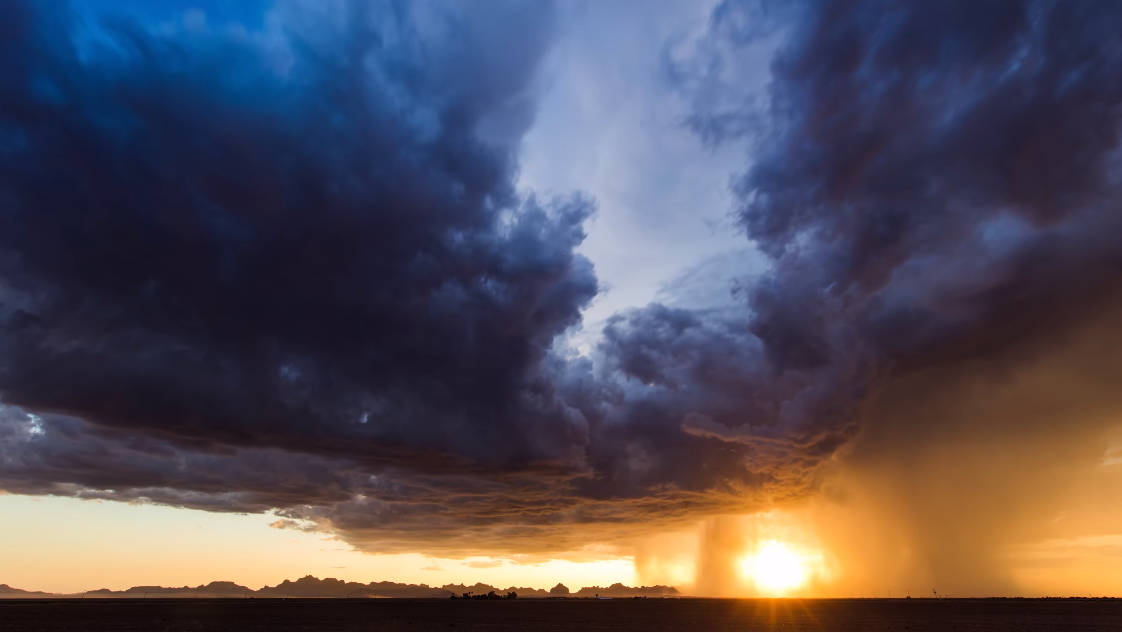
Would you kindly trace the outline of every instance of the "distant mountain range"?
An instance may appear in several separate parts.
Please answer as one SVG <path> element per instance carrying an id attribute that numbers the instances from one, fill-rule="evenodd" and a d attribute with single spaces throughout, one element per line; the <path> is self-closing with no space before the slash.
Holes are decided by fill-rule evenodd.
<path id="1" fill-rule="evenodd" d="M 425 584 L 405 584 L 382 581 L 365 584 L 329 578 L 321 579 L 309 575 L 294 581 L 286 580 L 274 587 L 266 586 L 256 591 L 229 581 L 217 581 L 195 587 L 138 586 L 122 591 L 103 589 L 71 594 L 58 594 L 12 588 L 6 584 L 0 584 L 0 599 L 18 599 L 87 598 L 307 598 L 443 598 L 460 597 L 466 594 L 481 596 L 491 593 L 504 596 L 513 592 L 520 598 L 583 598 L 606 597 L 614 598 L 682 596 L 676 588 L 667 586 L 629 587 L 617 583 L 607 587 L 585 587 L 573 593 L 561 583 L 549 590 L 519 587 L 510 587 L 503 589 L 480 583 L 474 585 L 450 584 L 439 587 L 431 587 Z"/>

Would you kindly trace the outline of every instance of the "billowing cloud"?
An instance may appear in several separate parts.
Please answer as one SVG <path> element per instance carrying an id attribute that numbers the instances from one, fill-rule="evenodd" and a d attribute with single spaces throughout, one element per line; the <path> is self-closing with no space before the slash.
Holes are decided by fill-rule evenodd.
<path id="1" fill-rule="evenodd" d="M 209 29 L 198 21 L 157 32 L 123 18 L 89 24 L 63 6 L 3 1 L 0 212 L 3 330 L 0 387 L 7 410 L 6 489 L 89 487 L 186 505 L 247 510 L 349 500 L 393 468 L 457 477 L 475 472 L 561 469 L 579 460 L 587 423 L 556 395 L 550 349 L 598 290 L 590 262 L 574 253 L 593 205 L 578 195 L 547 200 L 514 191 L 518 142 L 534 116 L 537 64 L 549 48 L 554 17 L 549 5 L 497 4 L 484 17 L 465 6 L 292 2 L 278 4 L 260 31 Z M 20 412 L 36 412 L 34 432 L 21 429 Z"/>
<path id="2" fill-rule="evenodd" d="M 735 182 L 738 218 L 748 237 L 774 262 L 770 272 L 744 289 L 748 342 L 758 346 L 769 374 L 738 383 L 727 392 L 756 391 L 752 403 L 778 402 L 770 411 L 737 408 L 740 418 L 686 423 L 685 430 L 742 446 L 779 430 L 785 438 L 860 436 L 839 454 L 839 443 L 823 444 L 836 463 L 816 462 L 844 475 L 823 487 L 839 504 L 863 507 L 849 520 L 866 525 L 861 541 L 883 524 L 880 542 L 834 542 L 838 551 L 863 551 L 851 560 L 850 571 L 880 565 L 881 577 L 952 581 L 964 592 L 1010 592 L 1014 586 L 1004 546 L 1041 535 L 1069 491 L 1101 460 L 1107 428 L 1118 424 L 1114 364 L 1122 273 L 1118 135 L 1122 52 L 1109 33 L 1122 24 L 1122 11 L 1113 5 L 1042 2 L 814 3 L 799 8 L 763 2 L 726 2 L 714 13 L 709 42 L 698 48 L 708 70 L 750 59 L 761 39 L 782 34 L 766 106 L 746 97 L 735 111 L 768 123 L 747 131 L 730 123 L 726 102 L 701 103 L 690 122 L 708 142 L 750 142 L 754 161 Z M 627 347 L 632 375 L 673 376 L 665 361 L 651 374 L 650 327 L 633 327 Z M 686 384 L 696 391 L 718 387 L 722 382 L 701 375 Z M 731 341 L 724 335 L 704 338 L 726 349 Z M 825 533 L 842 530 L 834 515 Z"/>
<path id="3" fill-rule="evenodd" d="M 515 190 L 519 141 L 533 119 L 540 61 L 549 49 L 553 15 L 539 4 L 497 4 L 484 16 L 457 6 L 281 3 L 259 31 L 153 30 L 120 21 L 76 32 L 71 14 L 4 0 L 0 46 L 0 293 L 4 322 L 0 343 L 0 487 L 12 492 L 131 499 L 218 510 L 279 512 L 283 526 L 327 528 L 363 550 L 541 554 L 620 540 L 703 515 L 764 509 L 833 490 L 839 469 L 915 474 L 923 460 L 892 462 L 894 451 L 925 446 L 925 429 L 943 429 L 950 447 L 978 427 L 1018 433 L 1015 390 L 1002 392 L 1003 412 L 986 410 L 970 390 L 1025 369 L 1100 386 L 1105 357 L 1084 339 L 1112 341 L 1122 262 L 1117 137 L 1122 88 L 1121 10 L 1109 3 L 722 3 L 697 47 L 668 57 L 668 69 L 696 108 L 686 122 L 707 143 L 748 143 L 752 159 L 734 183 L 736 221 L 766 260 L 764 274 L 735 273 L 728 302 L 670 301 L 616 314 L 590 357 L 573 357 L 563 341 L 599 288 L 590 263 L 577 253 L 593 203 L 580 194 L 548 200 Z M 1044 447 L 1063 422 L 1081 429 L 1069 455 L 1088 456 L 1115 401 L 1096 387 L 1076 406 L 1026 425 Z M 930 515 L 915 530 L 926 561 L 948 556 Z M 758 73 L 761 41 L 774 53 L 766 93 L 737 83 Z"/>
<path id="4" fill-rule="evenodd" d="M 5 3 L 5 127 L 3 242 L 7 333 L 1 382 L 7 403 L 74 415 L 101 426 L 226 445 L 269 445 L 309 452 L 372 454 L 389 446 L 497 460 L 563 459 L 574 425 L 552 396 L 538 369 L 556 335 L 579 320 L 579 310 L 597 291 L 590 264 L 573 253 L 591 204 L 577 197 L 548 203 L 517 196 L 511 187 L 517 131 L 532 118 L 533 70 L 548 41 L 550 13 L 518 6 L 496 14 L 494 22 L 438 14 L 415 16 L 355 4 L 291 6 L 267 41 L 215 34 L 160 38 L 131 25 L 106 25 L 115 49 L 76 50 L 56 41 L 59 18 L 24 3 Z M 510 35 L 495 42 L 493 28 Z"/>
<path id="5" fill-rule="evenodd" d="M 779 403 L 765 419 L 741 418 L 748 425 L 789 424 L 798 429 L 842 428 L 855 417 L 853 409 L 886 374 L 984 353 L 1063 319 L 1075 319 L 1111 293 L 1118 274 L 1116 146 L 1121 60 L 1104 27 L 1122 18 L 1115 10 L 1036 3 L 901 5 L 872 2 L 807 6 L 782 25 L 787 38 L 774 58 L 766 126 L 757 131 L 753 165 L 736 181 L 739 219 L 749 238 L 773 260 L 772 271 L 742 289 L 747 301 L 742 351 L 758 346 L 770 374 L 761 380 L 766 393 L 780 393 Z M 723 42 L 709 66 L 735 63 L 735 52 L 765 36 L 741 24 L 791 9 L 755 2 L 727 3 L 714 13 L 711 36 Z M 630 359 L 624 369 L 642 379 L 667 375 L 665 361 L 655 376 L 646 369 L 655 356 L 643 355 L 656 318 L 669 325 L 662 308 L 652 308 L 628 330 L 634 338 L 617 357 Z M 724 116 L 717 110 L 696 112 L 694 120 Z M 704 338 L 727 349 L 729 340 L 706 334 Z M 741 106 L 746 113 L 759 108 L 751 101 Z"/>

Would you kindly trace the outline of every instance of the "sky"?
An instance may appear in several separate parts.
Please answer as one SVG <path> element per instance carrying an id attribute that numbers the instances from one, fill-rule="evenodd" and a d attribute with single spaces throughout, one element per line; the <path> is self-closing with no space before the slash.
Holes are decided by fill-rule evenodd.
<path id="1" fill-rule="evenodd" d="M 310 574 L 347 580 L 535 587 L 673 584 L 694 595 L 1122 595 L 1122 396 L 1118 395 L 1122 277 L 1118 123 L 1122 101 L 1122 9 L 1111 3 L 1004 2 L 532 1 L 475 2 L 0 0 L 0 492 L 0 584 L 56 592 L 229 580 L 255 588 Z"/>

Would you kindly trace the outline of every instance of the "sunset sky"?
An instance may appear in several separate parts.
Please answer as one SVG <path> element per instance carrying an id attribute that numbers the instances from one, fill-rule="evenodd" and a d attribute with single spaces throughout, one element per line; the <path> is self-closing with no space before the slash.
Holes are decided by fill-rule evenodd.
<path id="1" fill-rule="evenodd" d="M 1122 595 L 1122 42 L 1122 4 L 1113 2 L 528 0 L 397 2 L 346 0 L 0 0 L 0 584 L 55 593 L 229 580 L 255 589 L 309 574 L 348 580 L 508 586 L 675 585 L 688 594 L 717 596 Z"/>

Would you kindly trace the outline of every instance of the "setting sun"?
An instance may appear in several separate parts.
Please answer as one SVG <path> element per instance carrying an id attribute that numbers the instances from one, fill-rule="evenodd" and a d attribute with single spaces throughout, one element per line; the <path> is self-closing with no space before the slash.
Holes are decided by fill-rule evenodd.
<path id="1" fill-rule="evenodd" d="M 745 558 L 741 563 L 744 573 L 753 580 L 760 590 L 770 594 L 781 595 L 804 584 L 808 576 L 808 570 L 804 557 L 797 553 L 790 545 L 773 540 L 760 542 L 756 553 Z"/>

